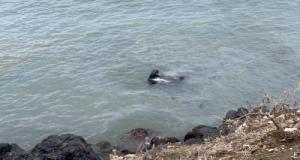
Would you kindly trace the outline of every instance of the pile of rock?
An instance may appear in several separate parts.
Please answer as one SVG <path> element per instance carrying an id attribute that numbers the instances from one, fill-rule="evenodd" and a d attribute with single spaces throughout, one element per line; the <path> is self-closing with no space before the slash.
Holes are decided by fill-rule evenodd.
<path id="1" fill-rule="evenodd" d="M 48 137 L 38 144 L 29 152 L 27 152 L 19 147 L 18 145 L 14 144 L 0 144 L 0 159 L 7 160 L 80 160 L 84 159 L 93 160 L 103 160 L 108 159 L 109 155 L 107 153 L 100 150 L 96 150 L 97 145 L 92 145 L 87 143 L 82 137 L 70 134 L 66 134 L 62 135 L 53 135 Z"/>
<path id="2" fill-rule="evenodd" d="M 109 156 L 114 149 L 121 154 L 128 154 L 141 152 L 154 147 L 172 143 L 197 144 L 201 144 L 207 140 L 211 140 L 222 135 L 228 134 L 235 130 L 226 123 L 227 120 L 241 118 L 250 111 L 245 108 L 240 108 L 236 110 L 231 110 L 227 112 L 222 124 L 218 127 L 214 127 L 202 125 L 198 125 L 186 134 L 182 140 L 175 137 L 162 137 L 158 136 L 158 133 L 150 129 L 139 128 L 133 129 L 122 136 L 116 141 L 115 146 L 113 146 L 108 142 L 102 142 L 95 144 L 90 144 L 86 142 L 84 138 L 72 134 L 54 135 L 48 137 L 38 144 L 30 151 L 27 152 L 15 144 L 0 144 L 0 159 L 11 160 L 32 160 L 30 159 L 39 160 L 80 160 L 84 159 L 95 160 L 104 160 L 109 159 Z M 262 110 L 257 109 L 250 112 L 253 112 L 257 112 Z"/>

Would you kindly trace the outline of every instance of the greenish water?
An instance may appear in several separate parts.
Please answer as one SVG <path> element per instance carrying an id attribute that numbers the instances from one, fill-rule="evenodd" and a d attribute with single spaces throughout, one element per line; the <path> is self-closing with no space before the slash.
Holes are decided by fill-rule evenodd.
<path id="1" fill-rule="evenodd" d="M 245 105 L 247 101 L 254 103 L 259 101 L 263 89 L 277 97 L 283 90 L 294 87 L 300 78 L 300 0 L 281 1 L 277 0 L 238 0 L 234 1 L 224 0 L 183 1 L 133 0 L 63 0 L 59 1 L 31 0 L 1 0 L 0 12 L 0 142 L 13 142 L 29 148 L 50 134 L 69 133 L 79 134 L 91 141 L 111 140 L 134 127 L 147 127 L 159 131 L 162 135 L 183 136 L 187 130 L 198 124 L 217 125 L 227 110 Z M 145 80 L 153 68 L 158 68 L 164 71 L 180 73 L 187 77 L 181 84 L 149 86 Z"/>

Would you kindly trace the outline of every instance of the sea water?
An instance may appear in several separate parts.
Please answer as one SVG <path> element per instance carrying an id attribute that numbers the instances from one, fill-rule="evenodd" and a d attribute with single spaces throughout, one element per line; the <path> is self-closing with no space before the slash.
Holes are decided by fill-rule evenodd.
<path id="1" fill-rule="evenodd" d="M 22 147 L 29 148 L 51 134 L 71 133 L 80 135 L 92 142 L 104 140 L 112 141 L 125 132 L 136 127 L 152 128 L 164 136 L 174 136 L 181 137 L 194 126 L 200 124 L 217 126 L 228 110 L 240 107 L 249 103 L 254 104 L 259 102 L 264 92 L 279 97 L 284 90 L 295 87 L 300 78 L 300 0 L 234 0 L 127 0 L 0 0 L 0 142 L 19 143 Z M 165 72 L 177 73 L 185 76 L 184 82 L 149 86 L 146 80 L 153 68 Z"/>

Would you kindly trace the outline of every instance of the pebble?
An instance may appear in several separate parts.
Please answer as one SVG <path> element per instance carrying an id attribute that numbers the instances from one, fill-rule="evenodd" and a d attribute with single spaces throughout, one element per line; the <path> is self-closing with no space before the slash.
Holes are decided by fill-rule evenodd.
<path id="1" fill-rule="evenodd" d="M 133 154 L 129 154 L 124 157 L 126 158 L 136 158 L 137 156 Z"/>
<path id="2" fill-rule="evenodd" d="M 268 149 L 268 152 L 274 152 L 274 149 Z"/>
<path id="3" fill-rule="evenodd" d="M 284 131 L 287 132 L 293 132 L 299 130 L 296 128 L 285 128 Z"/>

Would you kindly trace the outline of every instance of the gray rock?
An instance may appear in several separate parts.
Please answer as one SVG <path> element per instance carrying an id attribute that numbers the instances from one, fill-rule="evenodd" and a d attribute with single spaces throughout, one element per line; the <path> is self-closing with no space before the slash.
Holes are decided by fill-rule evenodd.
<path id="1" fill-rule="evenodd" d="M 227 112 L 223 120 L 223 122 L 218 128 L 220 135 L 226 135 L 234 131 L 236 129 L 234 128 L 233 128 L 227 124 L 226 125 L 226 121 L 230 119 L 233 120 L 241 117 L 250 112 L 249 111 L 247 108 L 245 108 L 241 107 L 236 110 L 231 110 Z"/>
<path id="2" fill-rule="evenodd" d="M 156 137 L 152 138 L 151 142 L 151 146 L 157 146 L 166 144 L 175 143 L 180 142 L 178 141 L 180 140 L 175 137 L 162 137 L 164 138 L 159 137 Z"/>
<path id="3" fill-rule="evenodd" d="M 216 127 L 212 127 L 203 125 L 200 125 L 196 127 L 192 129 L 193 130 L 189 132 L 185 135 L 184 140 L 184 142 L 187 144 L 198 144 L 203 143 L 205 139 L 213 139 L 219 136 L 219 132 L 217 128 Z"/>
<path id="4" fill-rule="evenodd" d="M 103 157 L 104 160 L 108 160 L 110 159 L 109 155 L 113 152 L 112 151 L 114 148 L 110 143 L 106 141 L 101 141 L 103 142 L 100 142 L 96 144 L 92 145 L 92 147 L 97 154 L 102 157 Z"/>
<path id="5" fill-rule="evenodd" d="M 0 143 L 0 159 L 3 160 L 30 160 L 32 159 L 30 155 L 24 150 L 17 145 L 16 144 Z"/>
<path id="6" fill-rule="evenodd" d="M 222 123 L 218 128 L 220 135 L 225 136 L 223 135 L 228 135 L 228 134 L 233 132 L 234 130 L 234 128 L 230 127 L 228 124 L 224 123 Z"/>
<path id="7" fill-rule="evenodd" d="M 241 117 L 247 114 L 248 112 L 249 114 L 249 110 L 247 108 L 241 107 L 239 109 L 238 107 L 237 113 L 236 113 L 238 117 Z"/>
<path id="8" fill-rule="evenodd" d="M 230 119 L 234 119 L 238 118 L 237 111 L 233 110 L 231 110 L 227 112 L 224 119 L 223 118 L 224 121 Z"/>
<path id="9" fill-rule="evenodd" d="M 157 134 L 155 131 L 154 131 L 150 129 L 138 128 L 134 129 L 133 129 L 125 134 L 119 139 L 117 141 L 117 147 L 119 151 L 124 154 L 127 154 L 139 152 L 147 148 L 148 146 L 148 145 L 146 141 L 148 138 L 149 140 L 158 135 Z"/>
<path id="10" fill-rule="evenodd" d="M 235 119 L 243 116 L 248 113 L 249 113 L 248 109 L 246 108 L 241 107 L 239 108 L 235 111 L 236 110 L 231 110 L 227 112 L 224 119 L 223 120 L 225 121 L 229 119 Z"/>
<path id="11" fill-rule="evenodd" d="M 70 134 L 59 135 L 52 135 L 45 139 L 34 147 L 31 152 L 34 159 L 37 160 L 81 160 L 85 159 L 92 160 L 102 160 L 103 158 L 96 154 L 89 144 L 85 141 L 82 137 Z"/>

